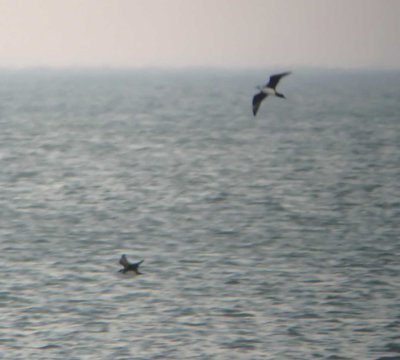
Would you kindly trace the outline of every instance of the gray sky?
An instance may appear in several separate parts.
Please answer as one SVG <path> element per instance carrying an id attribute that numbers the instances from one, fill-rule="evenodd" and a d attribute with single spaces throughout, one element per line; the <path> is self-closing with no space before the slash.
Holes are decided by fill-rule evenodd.
<path id="1" fill-rule="evenodd" d="M 0 66 L 110 66 L 114 67 L 155 66 L 192 66 L 253 67 L 289 66 L 353 67 L 371 67 L 400 68 L 400 0 L 0 0 Z"/>

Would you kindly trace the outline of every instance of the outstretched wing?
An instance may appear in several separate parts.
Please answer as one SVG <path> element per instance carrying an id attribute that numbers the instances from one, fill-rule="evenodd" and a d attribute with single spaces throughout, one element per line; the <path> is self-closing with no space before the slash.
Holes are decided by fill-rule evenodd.
<path id="1" fill-rule="evenodd" d="M 276 74 L 270 76 L 269 81 L 267 85 L 267 87 L 275 89 L 275 88 L 278 84 L 281 78 L 290 74 L 292 72 L 286 72 L 282 73 Z"/>
<path id="2" fill-rule="evenodd" d="M 268 95 L 263 92 L 260 92 L 255 95 L 254 96 L 252 102 L 252 106 L 253 114 L 255 117 L 257 113 L 261 103 L 267 96 Z"/>
<path id="3" fill-rule="evenodd" d="M 141 263 L 143 263 L 144 260 L 142 260 L 134 264 L 137 268 Z"/>
<path id="4" fill-rule="evenodd" d="M 132 270 L 138 275 L 142 274 L 139 270 L 139 265 L 145 260 L 142 260 L 136 263 L 132 264 L 131 263 L 130 270 Z"/>
<path id="5" fill-rule="evenodd" d="M 124 255 L 126 254 L 122 255 L 119 261 L 120 264 L 125 268 L 127 268 L 130 264 L 128 260 L 127 259 L 126 255 Z"/>

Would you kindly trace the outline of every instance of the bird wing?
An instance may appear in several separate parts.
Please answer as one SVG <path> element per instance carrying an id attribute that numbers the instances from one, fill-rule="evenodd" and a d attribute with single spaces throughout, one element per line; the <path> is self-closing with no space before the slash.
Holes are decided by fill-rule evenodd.
<path id="1" fill-rule="evenodd" d="M 254 96 L 252 102 L 252 106 L 253 114 L 255 117 L 257 113 L 261 103 L 267 96 L 268 95 L 263 92 L 260 92 L 255 95 Z"/>
<path id="2" fill-rule="evenodd" d="M 127 259 L 126 255 L 122 255 L 119 261 L 120 264 L 125 268 L 127 268 L 130 264 L 130 263 Z"/>
<path id="3" fill-rule="evenodd" d="M 275 88 L 278 84 L 281 78 L 290 74 L 292 72 L 286 72 L 282 73 L 276 74 L 270 76 L 268 84 L 266 85 L 267 87 L 275 89 Z"/>
<path id="4" fill-rule="evenodd" d="M 134 263 L 130 264 L 133 266 L 137 268 L 138 268 L 141 263 L 143 263 L 144 260 L 141 260 L 141 261 Z"/>

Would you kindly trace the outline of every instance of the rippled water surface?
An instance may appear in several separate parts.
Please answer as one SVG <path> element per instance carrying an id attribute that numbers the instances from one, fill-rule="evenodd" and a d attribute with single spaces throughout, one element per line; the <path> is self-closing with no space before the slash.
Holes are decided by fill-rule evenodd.
<path id="1" fill-rule="evenodd" d="M 298 71 L 283 80 L 279 88 L 289 99 L 267 99 L 254 120 L 249 106 L 257 84 L 264 81 L 265 73 L 224 71 L 136 71 L 35 71 L 0 72 L 0 274 L 0 359 L 400 359 L 400 115 L 400 73 Z M 118 259 L 125 252 L 132 261 L 144 259 L 141 276 L 119 274 Z"/>

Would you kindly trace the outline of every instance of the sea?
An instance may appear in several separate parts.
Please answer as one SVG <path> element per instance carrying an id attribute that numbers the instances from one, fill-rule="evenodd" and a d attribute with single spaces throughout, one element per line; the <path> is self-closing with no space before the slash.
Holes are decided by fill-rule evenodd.
<path id="1" fill-rule="evenodd" d="M 252 98 L 271 73 L 288 69 L 156 69 L 0 69 L 0 359 L 94 359 L 170 359 L 351 360 L 400 360 L 400 70 L 297 69 L 280 81 L 279 89 L 287 98 L 266 98 L 255 118 L 251 109 Z M 133 262 L 141 260 L 140 275 L 119 272 L 122 253 Z"/>

